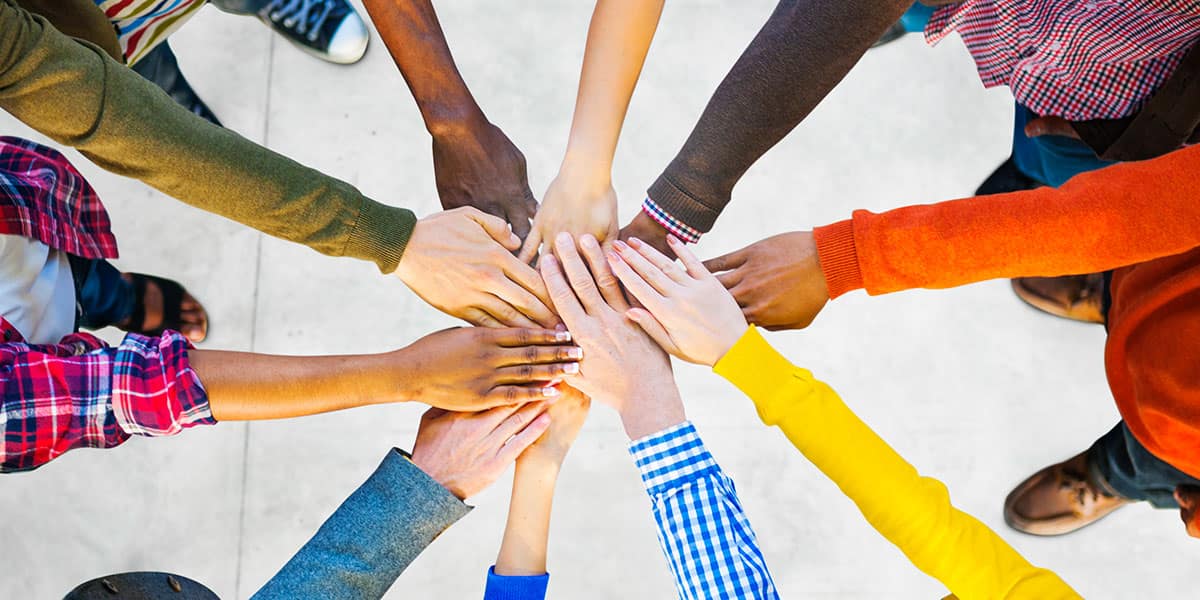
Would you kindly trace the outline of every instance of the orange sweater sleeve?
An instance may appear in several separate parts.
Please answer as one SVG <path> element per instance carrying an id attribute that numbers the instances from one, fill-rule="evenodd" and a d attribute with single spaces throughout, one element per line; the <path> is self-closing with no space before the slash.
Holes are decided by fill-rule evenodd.
<path id="1" fill-rule="evenodd" d="M 852 218 L 814 230 L 819 258 L 832 298 L 861 287 L 873 295 L 915 288 L 946 288 L 995 278 L 1027 276 L 1053 276 L 1096 272 L 1181 253 L 1200 245 L 1200 146 L 1193 146 L 1147 161 L 1120 164 L 1077 176 L 1060 187 L 960 199 L 935 204 L 910 206 L 878 214 L 858 209 Z"/>

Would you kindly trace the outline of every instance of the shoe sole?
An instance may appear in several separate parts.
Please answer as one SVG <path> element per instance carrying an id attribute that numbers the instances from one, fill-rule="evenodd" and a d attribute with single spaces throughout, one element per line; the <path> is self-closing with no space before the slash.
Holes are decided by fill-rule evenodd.
<path id="1" fill-rule="evenodd" d="M 368 32 L 367 42 L 364 46 L 362 52 L 355 58 L 351 60 L 339 60 L 334 58 L 327 54 L 296 41 L 285 35 L 275 33 L 287 41 L 292 45 L 307 54 L 328 63 L 340 65 L 351 65 L 361 61 L 365 56 L 370 46 L 370 37 Z M 261 21 L 274 31 L 274 24 L 268 19 L 262 17 L 258 17 Z"/>

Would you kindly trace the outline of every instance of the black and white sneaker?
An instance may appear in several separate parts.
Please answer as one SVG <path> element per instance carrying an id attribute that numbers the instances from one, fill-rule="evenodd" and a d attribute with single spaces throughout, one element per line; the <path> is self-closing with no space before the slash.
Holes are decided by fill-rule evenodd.
<path id="1" fill-rule="evenodd" d="M 369 39 L 369 33 L 363 20 L 346 0 L 270 0 L 266 6 L 258 12 L 259 18 L 270 27 L 306 52 L 324 60 L 338 64 L 351 64 L 360 60 L 365 54 Z"/>

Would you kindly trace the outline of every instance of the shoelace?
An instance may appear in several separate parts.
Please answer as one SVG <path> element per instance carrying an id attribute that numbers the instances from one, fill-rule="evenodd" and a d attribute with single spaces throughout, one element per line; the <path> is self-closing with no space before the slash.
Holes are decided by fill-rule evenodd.
<path id="1" fill-rule="evenodd" d="M 1063 469 L 1059 483 L 1060 489 L 1069 490 L 1076 495 L 1080 508 L 1086 510 L 1089 508 L 1089 504 L 1093 504 L 1099 501 L 1101 496 L 1109 496 L 1102 491 L 1092 485 L 1084 474 L 1072 471 L 1074 470 Z"/>
<path id="2" fill-rule="evenodd" d="M 333 9 L 334 0 L 273 0 L 259 12 L 273 22 L 278 23 L 289 29 L 293 29 L 307 38 L 311 42 L 315 42 L 325 21 Z M 314 12 L 314 8 L 321 11 L 318 13 Z"/>

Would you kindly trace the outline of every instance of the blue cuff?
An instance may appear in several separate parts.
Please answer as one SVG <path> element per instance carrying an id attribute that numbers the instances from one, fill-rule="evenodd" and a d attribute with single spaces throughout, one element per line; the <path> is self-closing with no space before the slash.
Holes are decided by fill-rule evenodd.
<path id="1" fill-rule="evenodd" d="M 713 456 L 709 453 L 694 426 L 689 421 L 682 423 L 630 443 L 629 451 L 635 462 L 648 493 L 653 496 L 687 484 L 698 479 L 720 473 L 720 469 Z"/>
<path id="2" fill-rule="evenodd" d="M 533 576 L 505 576 L 496 574 L 494 564 L 488 571 L 484 600 L 543 600 L 546 595 L 549 577 L 549 573 Z"/>

